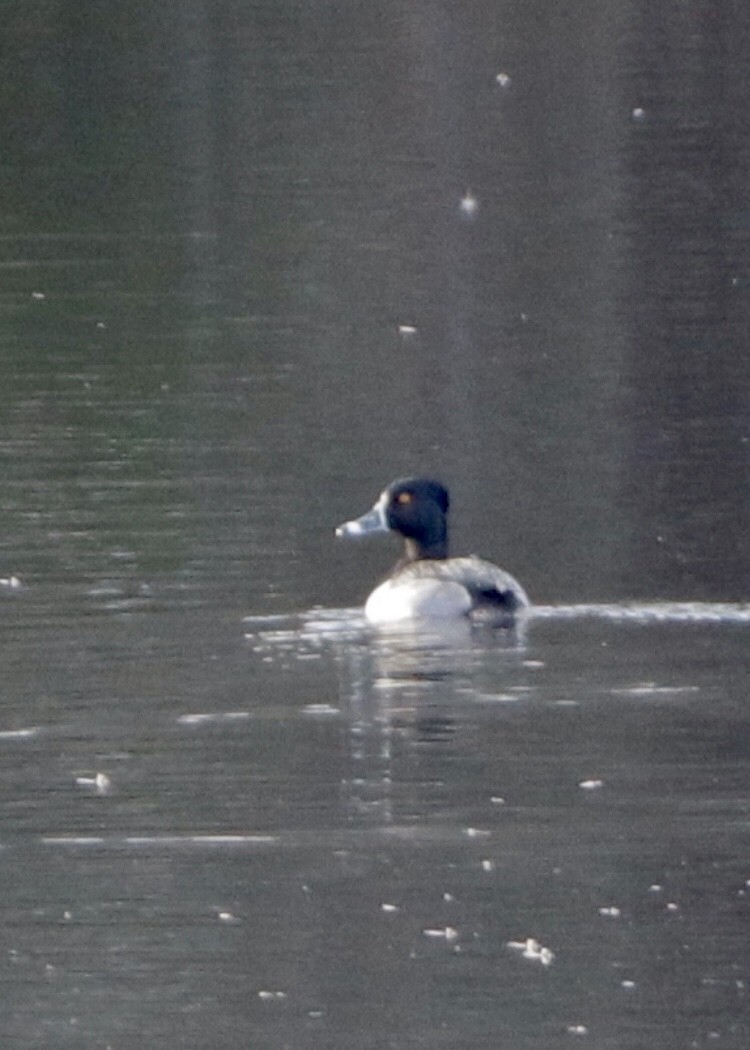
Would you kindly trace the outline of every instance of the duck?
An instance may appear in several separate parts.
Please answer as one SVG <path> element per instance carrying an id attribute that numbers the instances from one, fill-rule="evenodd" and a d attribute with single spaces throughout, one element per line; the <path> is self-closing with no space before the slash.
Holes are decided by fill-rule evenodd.
<path id="1" fill-rule="evenodd" d="M 429 477 L 416 476 L 396 479 L 383 490 L 372 508 L 360 517 L 343 523 L 336 528 L 335 535 L 341 538 L 354 538 L 389 532 L 399 534 L 404 540 L 404 553 L 386 579 L 377 586 L 368 597 L 364 609 L 365 619 L 375 625 L 424 620 L 464 619 L 502 627 L 514 627 L 517 618 L 530 604 L 525 591 L 515 578 L 494 564 L 475 555 L 449 557 L 448 530 L 449 492 L 441 482 Z"/>

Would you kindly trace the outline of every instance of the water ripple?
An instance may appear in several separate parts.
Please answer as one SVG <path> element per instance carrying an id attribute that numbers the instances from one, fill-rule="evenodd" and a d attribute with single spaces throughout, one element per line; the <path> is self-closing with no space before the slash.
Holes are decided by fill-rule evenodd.
<path id="1" fill-rule="evenodd" d="M 563 619 L 596 618 L 622 622 L 675 622 L 743 624 L 750 623 L 750 604 L 687 602 L 669 602 L 658 601 L 643 603 L 586 604 L 533 606 L 529 611 L 529 619 Z"/>

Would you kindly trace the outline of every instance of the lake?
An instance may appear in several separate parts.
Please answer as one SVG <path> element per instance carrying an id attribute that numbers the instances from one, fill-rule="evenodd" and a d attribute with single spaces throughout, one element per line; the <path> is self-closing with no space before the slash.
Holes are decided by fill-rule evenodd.
<path id="1" fill-rule="evenodd" d="M 0 580 L 2 975 L 4 1048 L 143 1048 L 463 1048 L 652 1050 L 748 1046 L 749 506 L 750 424 L 747 16 L 738 6 L 478 3 L 145 2 L 132 9 L 13 5 L 4 28 L 2 213 L 0 217 Z M 396 543 L 336 541 L 334 526 L 365 511 L 392 478 L 433 473 L 450 486 L 453 549 L 480 553 L 519 577 L 534 604 L 516 630 L 373 631 L 362 621 L 363 600 L 397 557 Z"/>

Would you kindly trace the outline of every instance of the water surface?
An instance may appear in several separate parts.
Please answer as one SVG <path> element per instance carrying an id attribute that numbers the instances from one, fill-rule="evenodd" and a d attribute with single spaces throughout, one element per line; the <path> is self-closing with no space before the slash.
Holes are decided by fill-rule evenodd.
<path id="1" fill-rule="evenodd" d="M 193 1 L 73 13 L 53 4 L 17 5 L 4 24 L 2 215 L 0 219 L 0 582 L 2 977 L 1 1045 L 16 1048 L 337 1047 L 556 1048 L 575 1044 L 631 1050 L 747 1046 L 747 943 L 748 419 L 747 18 L 738 7 L 503 4 L 208 4 Z M 332 527 L 364 510 L 395 475 L 433 471 L 451 485 L 454 548 L 495 559 L 521 580 L 536 606 L 518 632 L 371 634 L 360 619 L 365 596 L 396 555 L 390 544 L 336 544 Z"/>

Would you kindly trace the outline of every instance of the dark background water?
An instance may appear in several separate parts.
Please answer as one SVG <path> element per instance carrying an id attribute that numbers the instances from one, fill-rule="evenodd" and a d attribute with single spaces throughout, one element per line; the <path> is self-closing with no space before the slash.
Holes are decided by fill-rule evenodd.
<path id="1" fill-rule="evenodd" d="M 750 14 L 741 3 L 223 3 L 5 4 L 0 82 L 0 442 L 1 780 L 3 1045 L 23 1047 L 553 1047 L 583 1041 L 598 1048 L 747 1047 L 747 626 L 738 618 L 659 623 L 549 618 L 533 622 L 522 645 L 489 638 L 413 650 L 307 624 L 305 611 L 357 606 L 394 554 L 389 544 L 335 545 L 332 526 L 368 507 L 386 481 L 402 473 L 434 471 L 452 487 L 454 547 L 479 551 L 515 573 L 537 603 L 744 602 L 748 596 L 750 126 L 747 66 Z M 549 967 L 506 946 L 529 936 L 555 952 Z M 243 617 L 290 616 L 289 627 Z"/>

